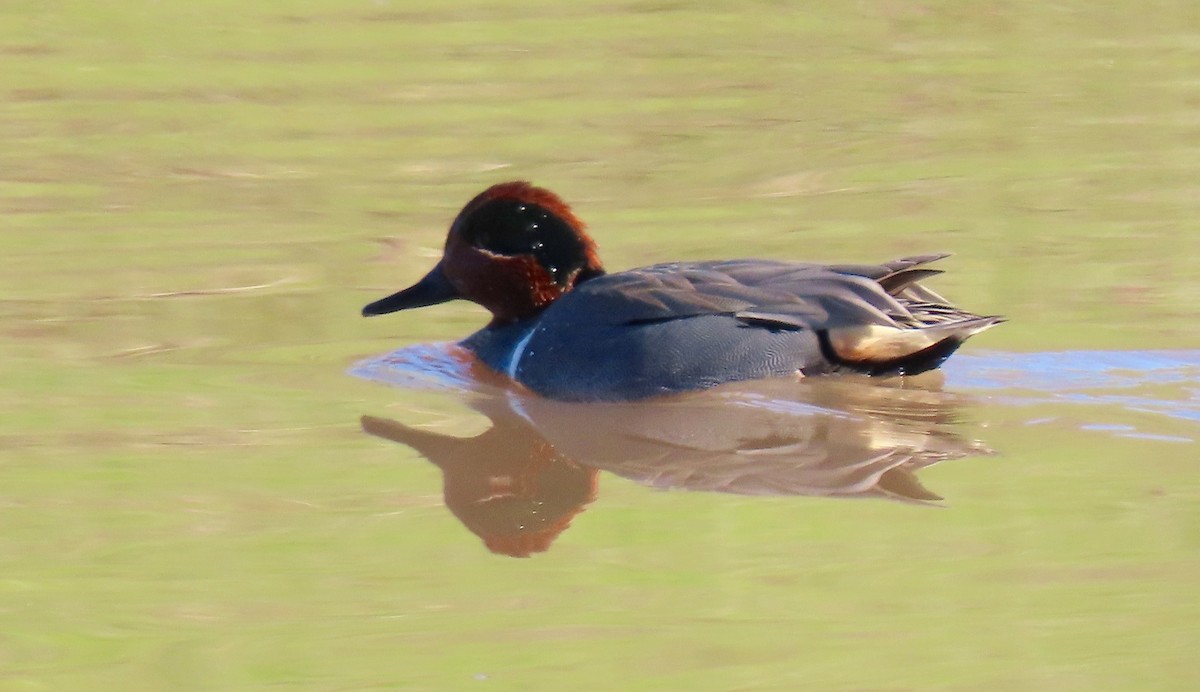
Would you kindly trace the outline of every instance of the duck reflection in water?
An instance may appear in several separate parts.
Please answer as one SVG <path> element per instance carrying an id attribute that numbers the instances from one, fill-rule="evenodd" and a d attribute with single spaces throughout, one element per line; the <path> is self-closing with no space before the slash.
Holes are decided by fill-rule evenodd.
<path id="1" fill-rule="evenodd" d="M 366 433 L 411 447 L 443 470 L 445 505 L 494 552 L 522 558 L 547 549 L 573 518 L 597 497 L 599 471 L 606 471 L 654 488 L 775 496 L 792 495 L 844 498 L 882 498 L 919 504 L 936 504 L 941 498 L 921 485 L 915 472 L 941 461 L 991 453 L 982 443 L 966 439 L 953 430 L 959 398 L 939 390 L 935 382 L 902 381 L 902 387 L 863 378 L 818 378 L 790 382 L 775 380 L 733 383 L 707 391 L 630 403 L 572 403 L 552 401 L 486 385 L 474 388 L 468 403 L 491 421 L 491 427 L 476 437 L 463 438 L 421 430 L 393 420 L 364 416 L 361 423 Z"/>

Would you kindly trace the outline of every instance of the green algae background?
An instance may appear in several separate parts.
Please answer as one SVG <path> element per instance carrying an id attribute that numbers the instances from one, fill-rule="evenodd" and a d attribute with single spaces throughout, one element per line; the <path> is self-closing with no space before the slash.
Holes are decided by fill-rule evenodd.
<path id="1" fill-rule="evenodd" d="M 1080 425 L 1140 422 L 1139 412 L 1117 407 L 1007 406 L 982 396 L 961 425 L 1001 455 L 943 465 L 921 476 L 950 502 L 941 510 L 882 503 L 656 492 L 604 475 L 599 498 L 547 552 L 524 561 L 492 555 L 442 507 L 440 473 L 412 451 L 362 434 L 359 415 L 383 415 L 466 435 L 486 425 L 452 397 L 357 381 L 344 372 L 355 360 L 409 343 L 459 338 L 484 323 L 481 309 L 455 304 L 366 322 L 360 305 L 410 282 L 435 262 L 447 225 L 464 201 L 492 182 L 523 177 L 558 190 L 588 222 L 612 270 L 662 260 L 739 256 L 870 262 L 929 251 L 955 251 L 935 285 L 968 308 L 1013 319 L 971 343 L 967 350 L 1200 348 L 1200 10 L 1194 2 L 1117 3 L 1063 2 L 694 3 L 674 2 L 14 2 L 0 5 L 0 634 L 0 689 L 925 689 L 1187 689 L 1199 686 L 1200 480 L 1194 419 L 1151 421 L 1161 439 L 1118 439 Z"/>

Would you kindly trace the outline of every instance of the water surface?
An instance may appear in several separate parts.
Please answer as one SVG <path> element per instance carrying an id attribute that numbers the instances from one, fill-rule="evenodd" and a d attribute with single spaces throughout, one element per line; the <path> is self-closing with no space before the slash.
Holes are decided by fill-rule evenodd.
<path id="1" fill-rule="evenodd" d="M 659 689 L 1188 689 L 1200 686 L 1193 652 L 1200 647 L 1200 477 L 1197 473 L 1200 213 L 1200 21 L 1193 2 L 1098 6 L 1094 3 L 708 3 L 306 2 L 5 3 L 0 16 L 0 506 L 0 689 Z M 859 263 L 953 250 L 934 286 L 971 310 L 1010 317 L 950 360 L 943 382 L 886 389 L 833 385 L 792 393 L 740 391 L 646 414 L 646 420 L 704 424 L 708 439 L 666 422 L 628 434 L 628 419 L 579 431 L 572 420 L 463 387 L 453 367 L 421 371 L 441 387 L 346 371 L 411 344 L 445 344 L 484 324 L 480 309 L 458 304 L 365 321 L 360 306 L 421 276 L 434 261 L 457 208 L 489 183 L 526 177 L 557 189 L 589 223 L 611 270 L 666 260 L 751 256 Z M 521 493 L 551 477 L 575 494 L 555 502 L 550 541 L 502 537 L 472 512 L 492 498 L 519 527 L 542 496 Z M 512 464 L 456 485 L 446 468 L 470 458 L 471 441 L 504 439 L 482 463 Z M 736 406 L 738 428 L 720 424 L 722 406 Z M 440 460 L 436 444 L 469 449 Z"/>

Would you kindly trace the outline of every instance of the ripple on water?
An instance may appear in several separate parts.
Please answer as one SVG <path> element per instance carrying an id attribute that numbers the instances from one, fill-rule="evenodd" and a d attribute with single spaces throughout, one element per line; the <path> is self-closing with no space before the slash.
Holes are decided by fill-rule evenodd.
<path id="1" fill-rule="evenodd" d="M 1099 416 L 1101 407 L 1115 407 L 1128 414 L 1142 414 L 1192 423 L 1200 422 L 1200 350 L 1092 351 L 1076 350 L 1068 351 L 1020 353 L 1002 352 L 978 352 L 957 354 L 944 368 L 949 390 L 986 392 L 990 403 L 1018 407 L 1046 404 L 1066 404 L 1090 407 Z M 469 353 L 452 342 L 410 346 L 360 362 L 350 370 L 354 376 L 408 389 L 469 392 L 503 389 L 503 381 L 478 363 Z M 1142 429 L 1125 421 L 1087 420 L 1079 428 L 1130 438 L 1190 443 L 1196 438 L 1184 432 Z M 1029 425 L 1051 422 L 1056 417 L 1039 417 L 1025 422 Z M 780 406 L 796 406 L 795 401 L 781 401 Z"/>

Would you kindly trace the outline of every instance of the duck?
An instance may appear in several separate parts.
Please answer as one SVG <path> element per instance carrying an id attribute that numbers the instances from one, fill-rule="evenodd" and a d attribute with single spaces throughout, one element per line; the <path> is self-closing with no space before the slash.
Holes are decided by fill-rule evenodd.
<path id="1" fill-rule="evenodd" d="M 558 194 L 524 180 L 494 184 L 470 200 L 451 223 L 440 261 L 417 283 L 363 307 L 362 316 L 375 316 L 465 299 L 488 309 L 492 320 L 458 344 L 490 369 L 541 398 L 565 401 L 631 401 L 707 389 L 726 383 L 750 380 L 855 374 L 877 377 L 913 376 L 937 368 L 970 337 L 1005 321 L 1000 315 L 981 316 L 956 307 L 920 282 L 943 272 L 927 267 L 949 254 L 915 255 L 880 264 L 827 264 L 758 259 L 669 262 L 608 273 L 584 224 Z"/>

